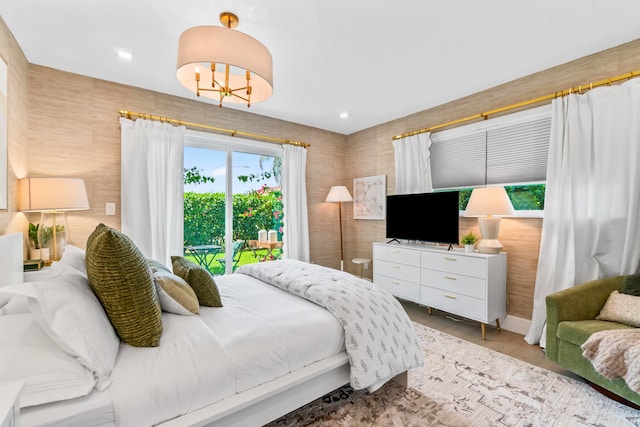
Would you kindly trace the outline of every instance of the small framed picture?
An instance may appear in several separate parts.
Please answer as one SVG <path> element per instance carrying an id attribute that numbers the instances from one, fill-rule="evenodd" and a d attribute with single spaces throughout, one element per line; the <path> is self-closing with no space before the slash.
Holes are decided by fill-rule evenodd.
<path id="1" fill-rule="evenodd" d="M 375 220 L 385 220 L 386 208 L 386 175 L 374 176 L 354 179 L 354 203 L 353 207 L 354 215 L 354 219 Z"/>

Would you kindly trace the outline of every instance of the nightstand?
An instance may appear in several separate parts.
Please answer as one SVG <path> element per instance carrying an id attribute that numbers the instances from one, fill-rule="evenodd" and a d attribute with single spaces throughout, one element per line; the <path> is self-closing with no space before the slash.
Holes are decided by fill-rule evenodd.
<path id="1" fill-rule="evenodd" d="M 20 424 L 19 419 L 20 412 L 19 403 L 19 396 L 24 384 L 23 382 L 5 382 L 0 384 L 0 427 L 19 427 Z"/>

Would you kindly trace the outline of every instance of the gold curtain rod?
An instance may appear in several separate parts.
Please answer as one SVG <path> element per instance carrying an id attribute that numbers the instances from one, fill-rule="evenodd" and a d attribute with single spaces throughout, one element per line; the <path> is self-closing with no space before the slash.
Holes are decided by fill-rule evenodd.
<path id="1" fill-rule="evenodd" d="M 580 93 L 600 86 L 609 85 L 612 83 L 624 80 L 628 80 L 635 77 L 640 76 L 640 71 L 632 71 L 618 76 L 568 89 L 548 95 L 535 98 L 503 107 L 455 120 L 445 123 L 394 136 L 391 140 L 396 140 L 432 131 L 453 125 L 477 119 L 486 119 L 491 115 L 535 104 L 574 93 Z"/>
<path id="2" fill-rule="evenodd" d="M 147 114 L 128 111 L 124 110 L 120 110 L 119 113 L 120 117 L 124 117 L 131 119 L 134 117 L 163 122 L 191 127 L 209 130 L 215 132 L 228 134 L 233 137 L 237 136 L 241 136 L 253 139 L 277 143 L 297 146 L 305 148 L 310 147 L 310 144 L 292 140 L 268 136 L 223 128 L 207 125 L 169 118 Z"/>

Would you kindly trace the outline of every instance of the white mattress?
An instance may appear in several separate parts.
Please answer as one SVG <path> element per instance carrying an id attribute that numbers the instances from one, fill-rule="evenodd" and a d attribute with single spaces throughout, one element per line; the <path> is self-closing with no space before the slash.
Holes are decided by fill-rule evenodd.
<path id="1" fill-rule="evenodd" d="M 112 378 L 114 383 L 103 393 L 94 391 L 86 397 L 25 409 L 22 420 L 22 427 L 37 426 L 141 426 L 155 424 L 194 410 L 287 374 L 295 370 L 344 351 L 344 331 L 338 320 L 324 309 L 314 304 L 247 276 L 235 275 L 216 277 L 224 308 L 200 307 L 200 316 L 181 316 L 163 313 L 164 330 L 160 348 L 136 348 L 122 343 Z"/>

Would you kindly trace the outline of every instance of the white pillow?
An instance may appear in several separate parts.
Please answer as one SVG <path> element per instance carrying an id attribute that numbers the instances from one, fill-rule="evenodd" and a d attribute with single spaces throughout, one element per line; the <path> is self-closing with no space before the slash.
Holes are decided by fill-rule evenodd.
<path id="1" fill-rule="evenodd" d="M 73 357 L 65 352 L 45 334 L 32 313 L 11 315 L 0 317 L 0 376 L 0 382 L 19 380 L 26 382 L 20 397 L 20 407 L 25 407 L 74 398 L 86 395 L 91 391 L 95 383 L 94 375 Z"/>
<path id="2" fill-rule="evenodd" d="M 87 276 L 74 268 L 63 265 L 57 265 L 49 278 L 40 282 L 30 282 L 2 287 L 0 291 L 30 297 L 30 308 L 45 333 L 65 351 L 76 358 L 96 375 L 96 390 L 104 390 L 112 383 L 109 377 L 113 369 L 119 348 L 120 341 L 100 303 L 89 286 Z"/>
<path id="3" fill-rule="evenodd" d="M 70 245 L 66 245 L 64 249 L 62 256 L 59 263 L 73 267 L 86 274 L 85 256 L 85 252 L 83 249 Z"/>

